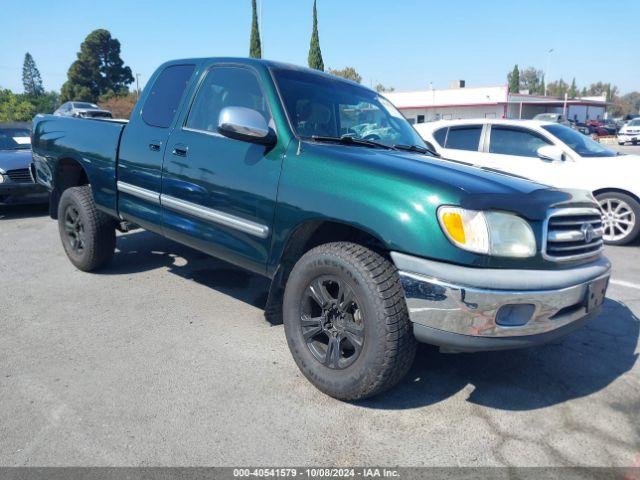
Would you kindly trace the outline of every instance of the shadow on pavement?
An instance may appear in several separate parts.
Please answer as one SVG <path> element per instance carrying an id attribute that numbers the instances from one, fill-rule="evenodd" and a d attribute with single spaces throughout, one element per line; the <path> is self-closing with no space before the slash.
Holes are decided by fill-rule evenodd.
<path id="1" fill-rule="evenodd" d="M 542 347 L 520 350 L 466 354 L 441 354 L 436 347 L 420 345 L 415 363 L 404 381 L 390 391 L 373 399 L 355 403 L 361 406 L 374 409 L 406 409 L 423 407 L 443 401 L 471 385 L 473 389 L 467 400 L 476 404 L 503 410 L 528 410 L 546 407 L 591 394 L 603 389 L 633 367 L 639 355 L 635 353 L 640 331 L 640 321 L 627 306 L 607 298 L 600 315 L 585 327 L 557 341 Z M 173 273 L 211 288 L 258 308 L 265 308 L 269 280 L 149 232 L 138 231 L 119 236 L 115 261 L 99 273 L 107 275 L 129 274 L 164 267 Z"/>
<path id="2" fill-rule="evenodd" d="M 44 203 L 44 204 L 14 205 L 0 205 L 0 220 L 11 219 L 28 218 L 44 216 L 48 216 L 48 204 Z"/>

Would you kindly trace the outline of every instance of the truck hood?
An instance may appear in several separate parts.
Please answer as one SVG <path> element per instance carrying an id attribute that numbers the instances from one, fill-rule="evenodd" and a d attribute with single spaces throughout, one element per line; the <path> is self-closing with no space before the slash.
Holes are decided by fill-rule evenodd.
<path id="1" fill-rule="evenodd" d="M 32 153 L 30 149 L 26 149 L 22 150 L 0 150 L 0 173 L 5 173 L 10 170 L 20 169 L 29 167 L 32 161 Z"/>
<path id="2" fill-rule="evenodd" d="M 461 207 L 476 210 L 501 210 L 514 212 L 532 220 L 540 220 L 545 219 L 549 208 L 570 205 L 597 207 L 591 194 L 586 191 L 553 188 L 518 176 L 454 162 L 416 153 L 368 148 L 352 146 L 321 144 L 306 144 L 309 150 L 313 149 L 315 154 L 325 154 L 327 158 L 334 158 L 377 169 L 382 173 L 399 177 L 404 177 L 409 181 L 424 181 L 425 187 L 432 186 L 446 187 L 451 191 L 455 190 Z"/>

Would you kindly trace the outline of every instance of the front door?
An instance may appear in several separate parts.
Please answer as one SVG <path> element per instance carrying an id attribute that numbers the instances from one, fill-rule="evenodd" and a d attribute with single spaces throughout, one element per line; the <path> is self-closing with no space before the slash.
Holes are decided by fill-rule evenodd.
<path id="1" fill-rule="evenodd" d="M 273 126 L 270 110 L 262 90 L 261 81 L 251 67 L 234 65 L 216 65 L 205 72 L 188 114 L 171 134 L 164 157 L 162 189 L 164 235 L 257 272 L 264 273 L 268 255 L 283 151 L 278 143 L 274 148 L 228 138 L 217 132 L 218 120 L 221 110 L 226 107 L 246 107 L 258 112 Z"/>

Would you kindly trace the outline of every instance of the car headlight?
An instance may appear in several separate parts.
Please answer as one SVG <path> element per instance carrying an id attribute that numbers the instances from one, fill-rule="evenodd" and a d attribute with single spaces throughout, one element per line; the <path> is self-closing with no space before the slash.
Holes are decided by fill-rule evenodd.
<path id="1" fill-rule="evenodd" d="M 3 174 L 0 174 L 0 184 L 4 183 L 5 179 Z"/>
<path id="2" fill-rule="evenodd" d="M 476 253 L 506 257 L 518 257 L 522 258 L 534 256 L 536 252 L 536 243 L 534 234 L 529 224 L 523 219 L 513 214 L 493 211 L 486 212 L 469 210 L 458 207 L 443 206 L 438 209 L 438 217 L 441 227 L 450 241 L 459 248 Z"/>

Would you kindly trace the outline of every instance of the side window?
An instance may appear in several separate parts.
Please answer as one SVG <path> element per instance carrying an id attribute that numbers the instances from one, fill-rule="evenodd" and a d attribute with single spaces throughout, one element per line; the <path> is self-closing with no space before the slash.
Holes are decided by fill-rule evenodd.
<path id="1" fill-rule="evenodd" d="M 433 136 L 436 141 L 440 146 L 444 146 L 447 134 L 448 127 L 447 129 L 446 127 L 435 131 L 433 135 Z"/>
<path id="2" fill-rule="evenodd" d="M 537 134 L 520 129 L 492 126 L 491 131 L 489 152 L 491 153 L 518 156 L 531 157 L 537 157 L 537 151 L 540 147 L 551 144 L 547 140 Z"/>
<path id="3" fill-rule="evenodd" d="M 445 148 L 472 151 L 478 151 L 481 134 L 482 130 L 482 126 L 478 125 L 471 125 L 473 126 L 455 127 L 450 127 L 446 139 L 446 143 Z"/>
<path id="4" fill-rule="evenodd" d="M 262 114 L 268 124 L 270 120 L 270 114 L 257 77 L 248 68 L 236 67 L 213 67 L 207 74 L 199 89 L 191 107 L 185 127 L 196 130 L 216 132 L 220 113 L 223 108 L 232 106 L 249 108 Z"/>
<path id="5" fill-rule="evenodd" d="M 162 128 L 166 128 L 170 127 L 179 106 L 180 101 L 195 67 L 194 65 L 173 65 L 164 69 L 157 78 L 154 83 L 151 91 L 145 102 L 142 111 L 142 119 L 149 125 Z"/>

